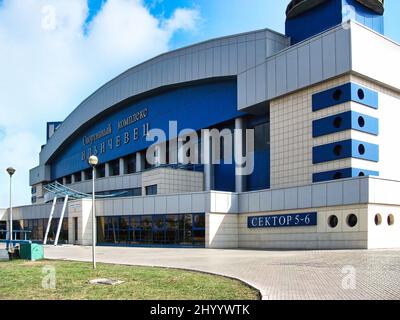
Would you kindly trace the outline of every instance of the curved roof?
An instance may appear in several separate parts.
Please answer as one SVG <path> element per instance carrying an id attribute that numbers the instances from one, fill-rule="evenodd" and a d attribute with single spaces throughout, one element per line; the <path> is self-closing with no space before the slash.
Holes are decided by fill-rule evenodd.
<path id="1" fill-rule="evenodd" d="M 84 124 L 113 106 L 127 99 L 158 88 L 194 81 L 229 76 L 236 76 L 255 66 L 264 62 L 266 58 L 285 48 L 289 45 L 287 37 L 271 30 L 265 29 L 257 31 L 230 36 L 211 40 L 163 54 L 130 69 L 115 78 L 100 88 L 85 100 L 69 115 L 43 148 L 40 153 L 40 166 L 45 165 L 69 137 L 75 133 Z"/>

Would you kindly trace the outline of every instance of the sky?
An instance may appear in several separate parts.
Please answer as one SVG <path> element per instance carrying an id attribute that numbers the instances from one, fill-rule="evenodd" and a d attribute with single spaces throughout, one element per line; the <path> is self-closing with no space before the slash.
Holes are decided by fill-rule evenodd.
<path id="1" fill-rule="evenodd" d="M 102 85 L 130 67 L 166 51 L 216 37 L 259 29 L 268 28 L 284 33 L 285 8 L 288 1 L 276 0 L 0 0 L 0 208 L 8 207 L 8 178 L 5 169 L 12 165 L 17 171 L 14 177 L 14 205 L 30 204 L 29 169 L 38 165 L 40 148 L 45 142 L 46 134 L 46 122 L 63 120 L 87 97 Z M 386 0 L 386 35 L 400 43 L 400 29 L 398 23 L 400 8 L 400 0 Z"/>

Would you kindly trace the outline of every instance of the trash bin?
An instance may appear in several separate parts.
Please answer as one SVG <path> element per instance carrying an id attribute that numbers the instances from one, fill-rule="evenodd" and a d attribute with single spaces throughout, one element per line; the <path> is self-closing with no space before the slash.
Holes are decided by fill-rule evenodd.
<path id="1" fill-rule="evenodd" d="M 38 244 L 28 243 L 24 243 L 20 245 L 20 255 L 21 259 L 29 260 L 33 261 L 40 260 L 44 259 L 44 253 L 43 246 Z"/>

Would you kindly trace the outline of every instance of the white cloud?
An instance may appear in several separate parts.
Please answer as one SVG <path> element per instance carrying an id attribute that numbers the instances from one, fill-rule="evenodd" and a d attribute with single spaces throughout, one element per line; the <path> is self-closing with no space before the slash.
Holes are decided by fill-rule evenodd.
<path id="1" fill-rule="evenodd" d="M 18 170 L 15 176 L 16 204 L 28 204 L 30 196 L 28 185 L 29 169 L 37 165 L 40 146 L 45 140 L 45 122 L 64 119 L 80 102 L 108 80 L 136 64 L 146 59 L 168 50 L 170 40 L 178 30 L 194 30 L 199 17 L 198 10 L 178 8 L 169 20 L 162 21 L 152 16 L 141 0 L 108 0 L 103 7 L 84 32 L 88 9 L 87 0 L 5 0 L 0 9 L 0 151 L 0 207 L 8 207 L 7 175 L 4 169 L 12 164 Z"/>

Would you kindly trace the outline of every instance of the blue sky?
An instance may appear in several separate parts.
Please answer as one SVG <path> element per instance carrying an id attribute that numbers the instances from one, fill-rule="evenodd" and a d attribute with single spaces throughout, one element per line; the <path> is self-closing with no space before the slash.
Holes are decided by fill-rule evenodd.
<path id="1" fill-rule="evenodd" d="M 182 32 L 177 32 L 173 37 L 171 43 L 171 48 L 178 48 L 193 43 L 211 38 L 258 29 L 269 28 L 284 33 L 284 28 L 285 10 L 288 1 L 276 0 L 144 0 L 145 3 L 153 15 L 166 18 L 170 17 L 174 10 L 178 7 L 196 8 L 200 11 L 202 20 L 197 31 L 192 33 Z M 400 43 L 400 29 L 397 23 L 400 15 L 400 1 L 396 0 L 385 0 L 386 11 L 385 16 L 385 31 L 387 36 Z M 89 0 L 90 13 L 88 20 L 90 21 L 106 0 Z"/>

